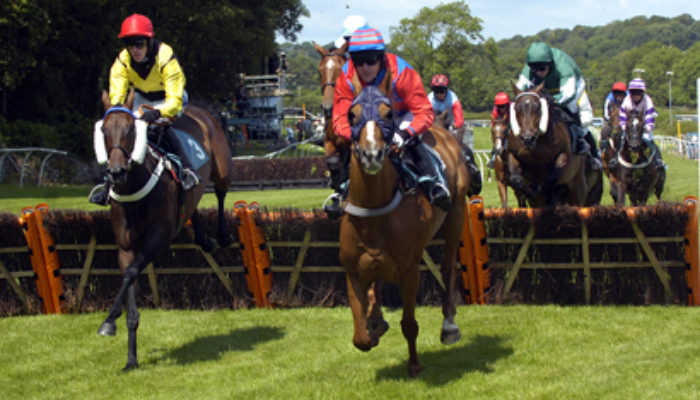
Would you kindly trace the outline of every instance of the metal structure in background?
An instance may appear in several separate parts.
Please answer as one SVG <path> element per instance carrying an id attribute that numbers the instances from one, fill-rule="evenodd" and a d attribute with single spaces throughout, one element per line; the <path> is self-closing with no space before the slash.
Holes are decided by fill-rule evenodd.
<path id="1" fill-rule="evenodd" d="M 0 148 L 0 178 L 6 176 L 7 172 L 3 170 L 10 154 L 15 153 L 25 153 L 24 157 L 19 167 L 20 176 L 19 187 L 23 187 L 25 172 L 28 167 L 27 162 L 33 152 L 38 152 L 47 153 L 43 158 L 38 175 L 38 179 L 37 186 L 42 186 L 42 178 L 48 159 L 55 154 L 62 155 L 67 155 L 66 151 L 47 148 L 31 147 L 27 147 L 25 148 Z"/>

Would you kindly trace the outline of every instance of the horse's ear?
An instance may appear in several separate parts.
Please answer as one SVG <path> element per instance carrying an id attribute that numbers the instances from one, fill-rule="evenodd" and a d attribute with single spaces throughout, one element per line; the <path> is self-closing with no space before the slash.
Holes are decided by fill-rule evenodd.
<path id="1" fill-rule="evenodd" d="M 131 109 L 133 105 L 135 97 L 135 91 L 132 87 L 130 90 L 126 100 L 125 104 L 124 104 L 126 108 Z"/>
<path id="2" fill-rule="evenodd" d="M 103 105 L 105 113 L 111 106 L 111 103 L 107 92 L 108 91 L 102 90 L 101 101 Z"/>
<path id="3" fill-rule="evenodd" d="M 319 45 L 314 41 L 313 43 L 314 47 L 319 54 L 323 57 L 328 54 L 328 50 Z"/>
<path id="4" fill-rule="evenodd" d="M 338 53 L 342 54 L 346 54 L 348 49 L 349 43 L 350 42 L 346 41 L 345 42 L 337 52 Z"/>
<path id="5" fill-rule="evenodd" d="M 515 84 L 512 81 L 510 82 L 514 93 L 514 97 L 516 97 L 520 92 L 520 91 Z"/>

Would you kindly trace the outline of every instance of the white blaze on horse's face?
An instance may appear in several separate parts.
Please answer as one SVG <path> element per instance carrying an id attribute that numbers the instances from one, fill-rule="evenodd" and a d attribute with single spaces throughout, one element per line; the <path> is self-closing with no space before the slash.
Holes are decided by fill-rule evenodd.
<path id="1" fill-rule="evenodd" d="M 385 146 L 380 144 L 376 139 L 382 135 L 381 130 L 374 121 L 368 121 L 364 127 L 365 131 L 364 137 L 366 141 L 360 148 L 360 162 L 365 173 L 372 175 L 374 175 L 381 171 L 385 152 Z"/>

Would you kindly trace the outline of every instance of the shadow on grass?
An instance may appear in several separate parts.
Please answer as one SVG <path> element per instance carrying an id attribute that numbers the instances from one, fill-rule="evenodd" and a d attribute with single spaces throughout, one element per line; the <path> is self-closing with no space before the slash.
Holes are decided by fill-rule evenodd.
<path id="1" fill-rule="evenodd" d="M 458 379 L 471 372 L 478 371 L 485 373 L 493 372 L 491 365 L 500 359 L 508 357 L 514 353 L 512 347 L 504 345 L 505 338 L 498 336 L 490 336 L 478 335 L 472 339 L 470 343 L 461 345 L 445 347 L 442 351 L 422 352 L 418 348 L 418 358 L 423 368 L 418 378 L 430 385 L 441 386 Z M 408 353 L 406 351 L 406 359 L 399 364 L 381 369 L 376 374 L 378 380 L 410 380 L 407 369 Z"/>
<path id="2" fill-rule="evenodd" d="M 262 343 L 279 339 L 284 336 L 284 330 L 278 327 L 254 327 L 250 328 L 242 329 L 232 331 L 227 334 L 223 334 L 197 337 L 192 341 L 174 349 L 170 350 L 165 354 L 150 361 L 153 363 L 166 360 L 173 360 L 180 365 L 185 365 L 199 362 L 217 360 L 221 358 L 225 353 L 233 351 L 251 351 L 258 345 Z"/>

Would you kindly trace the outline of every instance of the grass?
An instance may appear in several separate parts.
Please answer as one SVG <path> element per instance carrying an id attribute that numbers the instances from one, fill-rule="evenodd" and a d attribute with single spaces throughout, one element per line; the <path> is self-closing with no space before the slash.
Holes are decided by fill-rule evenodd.
<path id="1" fill-rule="evenodd" d="M 118 322 L 119 330 L 115 338 L 100 337 L 95 332 L 105 314 L 12 317 L 0 319 L 0 387 L 5 399 L 141 398 L 272 399 L 436 399 L 694 399 L 699 397 L 700 343 L 697 339 L 698 309 L 678 307 L 461 306 L 456 317 L 464 337 L 458 344 L 447 347 L 438 342 L 442 316 L 438 307 L 421 307 L 416 311 L 421 330 L 418 340 L 419 357 L 424 371 L 417 380 L 407 379 L 407 348 L 400 330 L 400 310 L 386 310 L 386 317 L 391 326 L 378 347 L 365 354 L 351 345 L 352 328 L 351 315 L 347 308 L 307 308 L 280 310 L 190 311 L 143 310 L 139 333 L 141 369 L 126 373 L 120 371 L 126 360 L 126 334 L 123 316 Z"/>
<path id="2" fill-rule="evenodd" d="M 91 186 L 70 186 L 60 185 L 37 187 L 32 184 L 26 184 L 22 189 L 16 185 L 4 184 L 0 186 L 0 211 L 19 214 L 22 208 L 45 202 L 53 209 L 102 210 L 106 208 L 90 204 L 87 199 Z M 331 193 L 331 189 L 320 188 L 318 189 L 298 189 L 230 192 L 226 199 L 226 208 L 231 209 L 236 200 L 256 201 L 269 208 L 293 207 L 308 210 L 321 208 L 324 199 Z M 688 195 L 698 196 L 698 161 L 690 160 L 665 151 L 664 158 L 668 165 L 667 178 L 662 200 L 669 202 L 681 202 Z M 481 193 L 486 207 L 500 207 L 500 202 L 495 181 L 486 179 Z M 490 149 L 490 131 L 485 128 L 476 128 L 475 133 L 475 149 Z M 205 194 L 200 204 L 200 208 L 216 208 L 216 199 L 214 193 Z M 612 205 L 612 200 L 609 194 L 609 184 L 606 177 L 604 185 L 604 193 L 601 204 Z M 508 190 L 509 205 L 514 206 L 516 202 L 513 192 Z M 652 196 L 648 204 L 656 204 L 656 198 Z"/>

